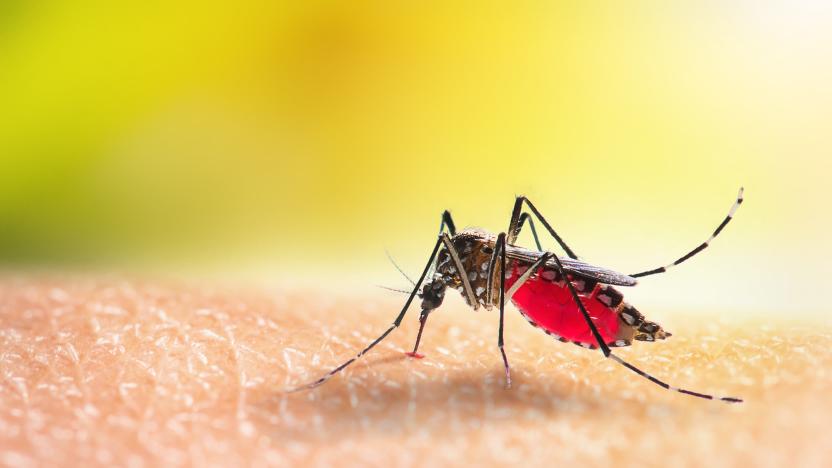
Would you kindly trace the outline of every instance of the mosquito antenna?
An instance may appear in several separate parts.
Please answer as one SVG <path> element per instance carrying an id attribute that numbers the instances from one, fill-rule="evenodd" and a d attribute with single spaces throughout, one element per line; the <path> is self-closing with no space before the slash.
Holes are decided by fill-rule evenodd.
<path id="1" fill-rule="evenodd" d="M 411 284 L 415 286 L 416 284 L 399 266 L 392 257 L 390 253 L 385 248 L 385 252 L 388 258 L 393 265 Z"/>
<path id="2" fill-rule="evenodd" d="M 405 294 L 410 294 L 413 292 L 401 289 L 394 288 L 382 285 L 377 285 L 375 286 L 386 290 L 402 293 Z"/>

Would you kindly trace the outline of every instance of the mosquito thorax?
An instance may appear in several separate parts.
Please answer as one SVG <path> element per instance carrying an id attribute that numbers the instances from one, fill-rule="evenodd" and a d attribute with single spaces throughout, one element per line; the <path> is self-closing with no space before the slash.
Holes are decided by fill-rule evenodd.
<path id="1" fill-rule="evenodd" d="M 471 286 L 471 291 L 474 295 L 474 301 L 465 293 L 462 276 L 455 262 L 447 249 L 443 247 L 438 254 L 436 273 L 436 277 L 441 277 L 445 285 L 459 291 L 468 304 L 475 309 L 484 306 L 489 309 L 495 304 L 487 302 L 485 291 L 487 284 L 488 271 L 496 240 L 496 236 L 481 228 L 467 228 L 454 235 L 451 240 L 459 258 L 466 280 Z"/>

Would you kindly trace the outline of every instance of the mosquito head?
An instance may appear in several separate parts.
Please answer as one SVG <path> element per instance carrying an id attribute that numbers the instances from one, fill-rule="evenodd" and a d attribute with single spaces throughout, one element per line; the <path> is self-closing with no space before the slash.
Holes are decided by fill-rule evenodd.
<path id="1" fill-rule="evenodd" d="M 422 304 L 421 306 L 423 310 L 432 310 L 441 306 L 445 294 L 446 284 L 444 280 L 441 276 L 437 276 L 431 281 L 425 283 L 419 296 L 422 300 Z"/>

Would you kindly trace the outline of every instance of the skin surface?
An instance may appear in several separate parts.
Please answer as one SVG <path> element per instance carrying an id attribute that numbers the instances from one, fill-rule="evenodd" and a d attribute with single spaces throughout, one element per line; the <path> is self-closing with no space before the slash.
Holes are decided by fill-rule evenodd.
<path id="1" fill-rule="evenodd" d="M 825 322 L 788 323 L 757 319 L 718 322 L 716 310 L 703 317 L 648 311 L 675 333 L 671 340 L 618 350 L 617 354 L 677 386 L 746 398 L 746 404 L 732 405 L 701 400 L 665 391 L 594 352 L 556 342 L 528 325 L 511 306 L 507 311 L 506 342 L 515 385 L 506 390 L 496 340 L 497 313 L 469 311 L 459 298 L 448 298 L 445 305 L 430 316 L 420 349 L 425 359 L 407 359 L 418 327 L 418 310 L 414 305 L 400 329 L 340 375 L 315 390 L 287 395 L 280 390 L 311 381 L 352 355 L 383 331 L 395 316 L 405 297 L 367 288 L 366 297 L 337 295 L 323 291 L 241 288 L 204 282 L 154 281 L 112 276 L 18 276 L 6 274 L 0 281 L 0 465 L 130 466 L 171 465 L 435 466 L 439 464 L 586 466 L 826 466 L 832 457 L 832 441 L 828 429 L 832 383 L 832 333 Z"/>

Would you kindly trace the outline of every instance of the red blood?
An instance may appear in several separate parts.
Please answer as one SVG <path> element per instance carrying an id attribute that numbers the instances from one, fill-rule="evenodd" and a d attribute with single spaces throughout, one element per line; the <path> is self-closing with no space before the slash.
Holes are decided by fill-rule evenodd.
<path id="1" fill-rule="evenodd" d="M 513 303 L 530 319 L 543 329 L 559 335 L 568 340 L 598 345 L 565 283 L 555 283 L 544 279 L 539 275 L 528 280 L 517 290 L 512 299 Z M 589 293 L 583 294 L 578 294 L 606 344 L 615 341 L 619 325 L 617 313 L 597 300 Z M 506 283 L 507 289 L 517 280 L 520 274 L 515 266 Z"/>
<path id="2" fill-rule="evenodd" d="M 421 359 L 425 356 L 419 353 L 411 352 L 406 352 L 405 354 L 410 357 L 418 359 Z"/>

